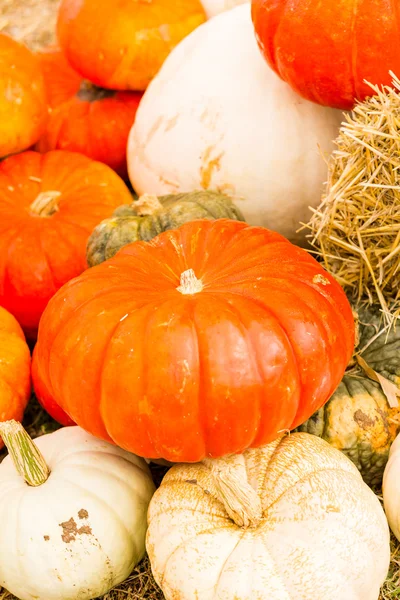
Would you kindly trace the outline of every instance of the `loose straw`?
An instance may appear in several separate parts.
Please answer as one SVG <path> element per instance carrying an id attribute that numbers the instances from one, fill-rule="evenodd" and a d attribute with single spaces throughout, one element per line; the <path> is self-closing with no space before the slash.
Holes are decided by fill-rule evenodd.
<path id="1" fill-rule="evenodd" d="M 321 257 L 326 267 L 336 278 L 356 304 L 380 304 L 385 322 L 392 323 L 400 314 L 400 84 L 400 80 L 391 72 L 394 87 L 384 86 L 380 88 L 369 84 L 375 95 L 358 104 L 350 115 L 346 113 L 334 151 L 329 162 L 329 172 L 326 192 L 319 207 L 313 210 L 311 221 L 302 227 L 310 230 L 308 236 L 316 254 Z"/>

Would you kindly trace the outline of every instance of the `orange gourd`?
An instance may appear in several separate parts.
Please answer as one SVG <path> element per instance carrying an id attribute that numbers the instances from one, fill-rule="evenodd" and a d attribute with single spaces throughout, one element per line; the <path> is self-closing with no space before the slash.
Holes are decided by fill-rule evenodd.
<path id="1" fill-rule="evenodd" d="M 30 50 L 6 35 L 0 33 L 0 158 L 22 151 L 35 143 L 43 132 L 46 124 L 47 114 L 46 98 L 44 81 L 39 62 Z"/>
<path id="2" fill-rule="evenodd" d="M 45 154 L 30 151 L 7 158 L 0 163 L 0 304 L 15 316 L 29 338 L 35 339 L 40 317 L 51 296 L 68 280 L 78 275 L 87 267 L 86 256 L 86 243 L 95 225 L 111 214 L 113 210 L 121 204 L 131 202 L 131 196 L 123 181 L 107 166 L 76 153 L 55 151 Z"/>
<path id="3" fill-rule="evenodd" d="M 105 163 L 123 177 L 127 178 L 126 149 L 129 132 L 134 122 L 136 113 L 142 94 L 138 92 L 116 92 L 99 88 L 84 79 L 70 66 L 61 52 L 56 49 L 44 51 L 38 55 L 41 63 L 46 85 L 49 107 L 49 118 L 45 132 L 36 147 L 41 153 L 57 149 L 79 152 L 93 159 Z"/>
<path id="4" fill-rule="evenodd" d="M 50 301 L 42 317 L 33 362 L 33 381 L 38 397 L 52 398 L 73 421 L 95 435 L 147 458 L 162 458 L 176 462 L 201 460 L 206 456 L 216 457 L 266 443 L 303 422 L 325 403 L 339 384 L 353 351 L 354 323 L 351 307 L 339 284 L 305 250 L 293 245 L 280 235 L 260 227 L 251 227 L 241 221 L 222 220 L 197 220 L 161 234 L 149 242 L 136 242 L 124 247 L 111 259 L 86 271 L 63 287 Z"/>
<path id="5" fill-rule="evenodd" d="M 21 421 L 31 393 L 31 355 L 22 330 L 15 318 L 8 312 L 4 308 L 0 307 L 0 421 L 6 421 L 12 419 Z M 0 437 L 0 449 L 3 445 L 2 441 Z"/>
<path id="6" fill-rule="evenodd" d="M 391 71 L 398 75 L 400 71 L 400 11 L 399 0 L 252 0 L 252 16 L 258 43 L 266 60 L 279 76 L 304 98 L 326 106 L 349 110 L 355 105 L 356 100 L 362 101 L 373 93 L 367 82 L 376 85 L 390 85 L 392 81 Z"/>
<path id="7" fill-rule="evenodd" d="M 183 38 L 207 19 L 200 0 L 122 0 L 61 0 L 58 17 L 58 35 L 61 46 L 70 64 L 84 77 L 98 86 L 118 90 L 144 90 L 155 75 L 170 52 Z"/>

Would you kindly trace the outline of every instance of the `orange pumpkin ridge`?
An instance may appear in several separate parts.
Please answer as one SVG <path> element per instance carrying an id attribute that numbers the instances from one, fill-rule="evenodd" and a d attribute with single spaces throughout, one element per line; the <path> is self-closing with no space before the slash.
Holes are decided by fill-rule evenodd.
<path id="1" fill-rule="evenodd" d="M 196 462 L 207 456 L 216 457 L 266 443 L 305 420 L 325 403 L 339 383 L 352 354 L 354 342 L 354 322 L 351 308 L 343 291 L 334 279 L 305 251 L 291 244 L 279 234 L 240 222 L 221 219 L 193 221 L 161 234 L 148 243 L 136 242 L 124 247 L 111 259 L 87 271 L 66 285 L 52 298 L 43 314 L 33 361 L 33 378 L 37 395 L 53 399 L 81 427 L 130 451 L 149 458 L 162 458 L 176 462 Z"/>

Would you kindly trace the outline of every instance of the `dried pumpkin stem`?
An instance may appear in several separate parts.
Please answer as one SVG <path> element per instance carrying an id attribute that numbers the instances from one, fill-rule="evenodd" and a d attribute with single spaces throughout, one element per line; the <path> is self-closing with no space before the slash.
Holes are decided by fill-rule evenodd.
<path id="1" fill-rule="evenodd" d="M 141 196 L 140 195 L 139 199 L 134 201 L 131 206 L 134 209 L 138 216 L 143 216 L 152 215 L 156 212 L 163 209 L 163 206 L 156 195 L 145 194 Z"/>
<path id="2" fill-rule="evenodd" d="M 201 280 L 197 279 L 193 269 L 188 269 L 181 274 L 180 279 L 180 285 L 176 288 L 181 294 L 186 295 L 192 295 L 200 292 L 204 289 Z"/>
<path id="3" fill-rule="evenodd" d="M 53 190 L 48 190 L 50 191 L 41 192 L 31 204 L 30 209 L 31 214 L 44 218 L 49 217 L 59 210 L 59 198 L 62 192 Z"/>
<path id="4" fill-rule="evenodd" d="M 93 102 L 101 100 L 115 96 L 116 92 L 112 90 L 102 88 L 97 86 L 91 82 L 87 80 L 83 80 L 77 93 L 77 97 L 81 100 L 85 102 Z"/>
<path id="5" fill-rule="evenodd" d="M 21 423 L 14 420 L 4 422 L 0 422 L 0 434 L 7 448 L 11 458 L 17 471 L 24 479 L 27 484 L 34 487 L 39 486 L 46 482 L 50 474 L 50 471 L 43 457 L 38 448 L 24 428 Z"/>
<path id="6" fill-rule="evenodd" d="M 245 467 L 237 463 L 228 462 L 225 458 L 219 459 L 207 459 L 203 460 L 203 464 L 210 469 L 214 484 L 220 499 L 226 510 L 229 516 L 239 527 L 246 528 L 255 528 L 260 524 L 262 517 L 262 507 L 260 498 L 255 490 L 248 481 Z"/>

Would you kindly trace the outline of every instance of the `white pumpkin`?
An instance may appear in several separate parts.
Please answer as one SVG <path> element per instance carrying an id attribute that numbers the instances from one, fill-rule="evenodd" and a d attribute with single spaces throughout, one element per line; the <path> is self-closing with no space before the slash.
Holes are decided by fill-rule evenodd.
<path id="1" fill-rule="evenodd" d="M 227 10 L 229 10 L 237 6 L 245 3 L 250 4 L 250 0 L 201 0 L 204 9 L 208 18 L 211 18 Z M 250 5 L 249 8 L 250 11 Z"/>
<path id="2" fill-rule="evenodd" d="M 296 234 L 300 221 L 308 221 L 309 207 L 319 204 L 327 172 L 323 156 L 331 151 L 339 130 L 342 114 L 338 111 L 311 103 L 301 98 L 271 70 L 262 57 L 256 42 L 248 4 L 223 13 L 200 26 L 173 50 L 142 98 L 128 142 L 128 164 L 130 179 L 137 193 L 164 194 L 210 188 L 231 194 L 248 222 L 278 231 L 293 241 L 304 239 L 304 234 Z"/>
<path id="3" fill-rule="evenodd" d="M 126 578 L 145 553 L 146 516 L 148 505 L 155 488 L 145 460 L 93 437 L 77 427 L 68 427 L 36 439 L 34 444 L 19 423 L 8 422 L 0 424 L 0 433 L 16 463 L 8 455 L 0 465 L 0 585 L 22 600 L 87 600 L 103 595 Z"/>
<path id="4" fill-rule="evenodd" d="M 150 504 L 148 517 L 149 525 L 146 542 L 153 573 L 167 600 L 234 600 L 377 600 L 390 564 L 390 540 L 388 524 L 378 499 L 363 481 L 356 467 L 343 454 L 320 439 L 305 433 L 296 433 L 261 448 L 248 450 L 243 454 L 198 464 L 174 466 L 166 475 Z"/>
<path id="5" fill-rule="evenodd" d="M 391 447 L 389 455 L 389 459 L 384 472 L 383 483 L 383 492 L 384 506 L 389 525 L 396 538 L 400 541 L 400 433 L 396 438 Z"/>

